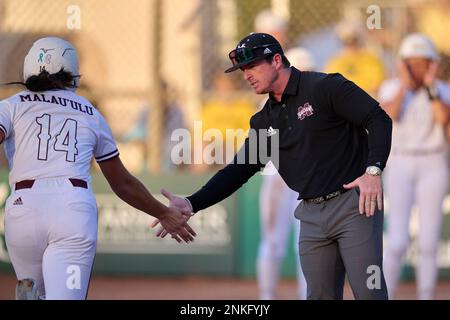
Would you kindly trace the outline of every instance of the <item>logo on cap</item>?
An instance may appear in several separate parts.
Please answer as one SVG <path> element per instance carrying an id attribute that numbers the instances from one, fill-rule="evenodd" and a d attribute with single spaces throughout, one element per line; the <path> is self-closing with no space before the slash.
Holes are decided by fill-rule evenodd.
<path id="1" fill-rule="evenodd" d="M 263 53 L 266 54 L 270 54 L 273 52 L 268 48 L 266 48 Z"/>

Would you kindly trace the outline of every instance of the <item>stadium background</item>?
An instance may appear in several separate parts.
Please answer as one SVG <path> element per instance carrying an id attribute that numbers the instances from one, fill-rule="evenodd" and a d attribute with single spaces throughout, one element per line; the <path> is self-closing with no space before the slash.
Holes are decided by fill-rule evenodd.
<path id="1" fill-rule="evenodd" d="M 367 30 L 367 44 L 385 58 L 387 76 L 392 75 L 396 49 L 402 36 L 412 31 L 426 32 L 436 41 L 443 55 L 450 55 L 446 35 L 450 18 L 449 1 L 412 1 L 252 0 L 81 0 L 75 1 L 57 0 L 0 0 L 0 83 L 21 80 L 23 57 L 34 39 L 47 35 L 61 36 L 73 42 L 80 52 L 82 79 L 80 93 L 94 102 L 110 124 L 117 140 L 123 161 L 155 194 L 161 186 L 179 194 L 188 194 L 201 186 L 214 172 L 203 165 L 173 166 L 165 156 L 165 127 L 168 123 L 164 105 L 177 104 L 180 108 L 186 127 L 192 131 L 194 121 L 200 119 L 204 102 L 220 93 L 214 85 L 215 74 L 228 63 L 227 54 L 241 37 L 253 31 L 254 19 L 260 11 L 270 8 L 288 20 L 288 43 L 291 48 L 309 38 L 332 31 L 339 21 L 358 18 L 364 23 L 370 14 L 365 11 L 375 3 L 381 10 L 381 29 Z M 257 176 L 232 197 L 198 215 L 191 223 L 199 235 L 193 245 L 179 244 L 168 239 L 156 238 L 149 226 L 152 219 L 140 214 L 114 196 L 94 164 L 92 172 L 99 210 L 99 243 L 94 268 L 94 279 L 99 278 L 104 286 L 121 283 L 124 276 L 132 283 L 145 283 L 146 279 L 162 285 L 161 279 L 186 284 L 190 282 L 220 284 L 223 278 L 222 288 L 228 287 L 223 283 L 246 284 L 255 287 L 255 263 L 259 238 L 258 196 L 261 177 Z M 449 297 L 450 291 L 445 283 L 450 274 L 450 197 L 444 206 L 445 216 L 438 260 L 442 285 L 439 297 Z M 0 298 L 11 298 L 12 269 L 9 263 L 3 236 L 3 219 L 0 228 Z M 280 297 L 295 298 L 295 254 L 290 241 L 283 267 L 283 288 L 288 291 Z M 411 223 L 412 244 L 402 276 L 405 281 L 412 281 L 415 260 L 414 238 L 418 231 L 417 219 Z M 235 79 L 238 86 L 229 94 L 257 106 L 260 101 L 239 79 Z M 7 165 L 2 154 L 1 168 L 0 202 L 8 196 Z M 256 290 L 243 296 L 237 291 L 230 291 L 228 298 L 257 298 Z M 19 88 L 3 85 L 0 89 L 0 98 L 4 98 Z M 174 285 L 173 291 L 166 290 L 167 296 L 142 296 L 153 298 L 180 298 Z M 116 293 L 110 297 L 107 290 L 105 295 L 90 293 L 93 298 L 128 298 Z M 447 20 L 433 19 L 424 24 L 436 11 L 447 15 Z M 448 60 L 444 59 L 443 74 L 448 80 Z M 197 292 L 197 298 L 210 298 L 206 292 Z M 443 5 L 447 11 L 436 10 Z"/>

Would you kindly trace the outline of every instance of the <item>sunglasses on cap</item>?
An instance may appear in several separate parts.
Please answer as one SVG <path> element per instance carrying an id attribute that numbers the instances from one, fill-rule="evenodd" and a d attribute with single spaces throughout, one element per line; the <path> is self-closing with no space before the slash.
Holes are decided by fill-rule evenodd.
<path id="1" fill-rule="evenodd" d="M 276 44 L 269 44 L 250 48 L 245 47 L 237 48 L 229 53 L 229 58 L 234 66 L 251 62 L 259 58 L 264 58 L 268 56 L 273 55 L 279 52 L 275 51 L 271 52 L 273 51 L 266 52 L 260 49 L 268 48 L 272 46 L 276 46 Z"/>

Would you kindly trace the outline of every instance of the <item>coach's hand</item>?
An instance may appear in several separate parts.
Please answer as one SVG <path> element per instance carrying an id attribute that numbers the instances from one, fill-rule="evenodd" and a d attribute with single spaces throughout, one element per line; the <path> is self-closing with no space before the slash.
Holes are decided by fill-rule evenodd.
<path id="1" fill-rule="evenodd" d="M 187 222 L 193 214 L 191 206 L 185 198 L 173 195 L 172 193 L 164 189 L 161 189 L 161 193 L 170 201 L 169 206 L 171 208 L 175 208 L 181 212 L 184 216 L 185 221 Z M 163 238 L 169 233 L 164 227 L 161 223 L 161 227 L 157 230 L 156 236 Z M 160 222 L 157 218 L 151 225 L 152 228 L 156 227 Z"/>
<path id="2" fill-rule="evenodd" d="M 343 187 L 347 189 L 350 189 L 358 187 L 360 191 L 359 204 L 359 210 L 360 214 L 366 214 L 367 217 L 373 216 L 375 212 L 376 205 L 378 205 L 378 209 L 382 210 L 383 203 L 382 192 L 382 183 L 381 176 L 372 176 L 365 173 L 364 174 L 352 182 L 348 184 L 344 184 Z"/>
<path id="3" fill-rule="evenodd" d="M 173 207 L 178 209 L 185 215 L 189 216 L 193 215 L 192 209 L 189 203 L 185 198 L 173 195 L 171 192 L 164 189 L 161 189 L 161 194 L 165 196 L 170 202 L 168 207 Z"/>
<path id="4" fill-rule="evenodd" d="M 173 207 L 169 207 L 167 212 L 163 216 L 152 223 L 152 227 L 156 226 L 157 223 L 161 224 L 161 232 L 157 232 L 158 237 L 162 232 L 166 232 L 164 236 L 170 233 L 175 240 L 180 243 L 183 239 L 187 243 L 194 241 L 195 231 L 188 225 L 186 217 L 179 209 Z"/>

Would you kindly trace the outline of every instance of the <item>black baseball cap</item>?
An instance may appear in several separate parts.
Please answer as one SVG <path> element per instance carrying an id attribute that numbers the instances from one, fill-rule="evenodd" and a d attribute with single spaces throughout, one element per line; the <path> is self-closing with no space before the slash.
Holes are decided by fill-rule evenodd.
<path id="1" fill-rule="evenodd" d="M 229 57 L 233 65 L 233 66 L 224 71 L 228 73 L 236 70 L 246 65 L 273 55 L 277 53 L 283 55 L 283 50 L 280 44 L 274 37 L 269 34 L 265 33 L 252 33 L 238 42 L 237 47 L 229 53 Z"/>

